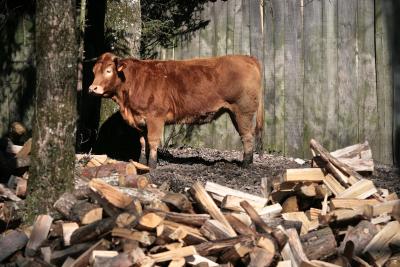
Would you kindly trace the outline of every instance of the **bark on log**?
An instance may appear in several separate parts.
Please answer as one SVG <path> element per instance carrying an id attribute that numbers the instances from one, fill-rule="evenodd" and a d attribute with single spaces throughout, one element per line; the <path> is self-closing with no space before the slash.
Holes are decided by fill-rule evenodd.
<path id="1" fill-rule="evenodd" d="M 71 214 L 71 211 L 73 207 L 78 201 L 76 197 L 71 193 L 65 192 L 67 193 L 63 193 L 60 197 L 54 204 L 54 208 L 59 212 L 66 218 L 70 218 Z"/>
<path id="2" fill-rule="evenodd" d="M 274 256 L 274 255 L 275 254 L 271 253 L 265 249 L 257 247 L 255 247 L 250 253 L 250 262 L 248 266 L 251 267 L 268 267 L 272 263 Z"/>
<path id="3" fill-rule="evenodd" d="M 171 221 L 188 225 L 198 226 L 202 226 L 206 221 L 210 219 L 210 215 L 206 214 L 190 214 L 186 213 L 168 212 L 163 211 L 149 208 L 151 209 L 146 209 L 147 211 L 154 212 L 160 215 L 165 217 L 165 219 Z"/>
<path id="4" fill-rule="evenodd" d="M 114 228 L 116 219 L 115 217 L 112 217 L 97 221 L 87 225 L 83 226 L 78 229 L 74 231 L 71 237 L 70 241 L 71 245 L 81 243 L 88 241 L 93 240 L 105 233 L 109 232 Z"/>
<path id="5" fill-rule="evenodd" d="M 360 221 L 355 227 L 349 227 L 342 243 L 340 244 L 339 251 L 343 253 L 347 242 L 352 241 L 354 245 L 354 254 L 358 256 L 361 255 L 363 250 L 377 233 L 378 233 L 378 230 L 376 226 L 370 222 L 365 220 Z"/>
<path id="6" fill-rule="evenodd" d="M 14 230 L 12 230 L 0 238 L 0 262 L 1 262 L 14 253 L 19 250 L 23 248 L 27 244 L 28 240 L 28 238 L 25 233 Z"/>
<path id="7" fill-rule="evenodd" d="M 92 223 L 98 220 L 101 220 L 102 218 L 103 209 L 98 205 L 87 202 L 80 202 L 76 204 L 72 207 L 71 214 L 71 219 L 81 222 L 84 225 Z"/>
<path id="8" fill-rule="evenodd" d="M 305 253 L 309 260 L 313 260 L 324 259 L 336 253 L 336 248 L 337 246 L 336 241 L 331 228 L 327 227 L 325 228 L 311 232 L 305 235 L 301 236 L 301 240 L 303 247 Z"/>
<path id="9" fill-rule="evenodd" d="M 25 254 L 28 256 L 34 256 L 36 252 L 38 249 L 47 238 L 48 234 L 50 230 L 53 219 L 53 218 L 47 215 L 39 215 L 36 220 L 34 224 L 33 229 L 28 242 L 25 249 Z"/>
<path id="10" fill-rule="evenodd" d="M 212 240 L 225 239 L 230 237 L 230 235 L 229 231 L 224 224 L 216 220 L 207 220 L 203 225 L 200 230 L 201 233 L 210 240 Z"/>

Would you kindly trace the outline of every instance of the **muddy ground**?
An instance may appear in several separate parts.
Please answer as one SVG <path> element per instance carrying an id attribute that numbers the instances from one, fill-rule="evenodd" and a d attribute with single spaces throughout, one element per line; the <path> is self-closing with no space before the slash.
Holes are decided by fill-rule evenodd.
<path id="1" fill-rule="evenodd" d="M 177 192 L 181 192 L 195 181 L 205 182 L 210 181 L 236 189 L 256 194 L 260 194 L 260 182 L 261 178 L 266 177 L 270 179 L 279 179 L 286 169 L 291 168 L 298 168 L 309 167 L 309 161 L 302 165 L 295 162 L 293 158 L 288 158 L 277 155 L 265 154 L 261 156 L 254 154 L 254 164 L 247 168 L 242 168 L 239 163 L 241 156 L 241 151 L 223 151 L 205 148 L 182 148 L 180 149 L 171 149 L 159 151 L 159 163 L 157 169 L 151 173 L 152 180 L 155 184 L 167 186 L 171 190 Z M 394 191 L 400 194 L 400 174 L 398 169 L 384 164 L 375 163 L 375 170 L 373 174 L 368 177 L 374 181 L 378 187 L 387 188 L 390 192 Z"/>

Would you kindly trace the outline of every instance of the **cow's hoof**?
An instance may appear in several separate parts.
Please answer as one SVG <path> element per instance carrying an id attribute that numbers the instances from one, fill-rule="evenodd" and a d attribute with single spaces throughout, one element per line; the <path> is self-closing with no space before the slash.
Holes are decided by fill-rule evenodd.
<path id="1" fill-rule="evenodd" d="M 252 153 L 250 154 L 245 154 L 243 158 L 242 165 L 242 167 L 246 168 L 253 163 L 253 155 Z"/>

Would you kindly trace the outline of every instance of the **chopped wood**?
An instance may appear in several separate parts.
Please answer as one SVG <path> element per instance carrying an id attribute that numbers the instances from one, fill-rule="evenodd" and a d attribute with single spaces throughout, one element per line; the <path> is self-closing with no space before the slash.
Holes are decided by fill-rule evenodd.
<path id="1" fill-rule="evenodd" d="M 270 266 L 271 262 L 272 263 L 274 256 L 274 254 L 270 252 L 265 249 L 258 247 L 254 247 L 252 251 L 250 253 L 250 262 L 248 266 L 253 267 L 259 267 L 263 266 L 265 267 Z"/>
<path id="2" fill-rule="evenodd" d="M 222 208 L 230 210 L 235 211 L 243 212 L 244 211 L 242 207 L 240 206 L 240 202 L 246 200 L 240 197 L 230 195 L 226 195 L 223 199 L 221 205 Z M 256 210 L 260 210 L 267 204 L 268 200 L 269 199 L 265 199 L 262 202 L 248 201 L 250 205 L 252 205 Z"/>
<path id="3" fill-rule="evenodd" d="M 197 253 L 195 246 L 187 246 L 185 247 L 179 248 L 175 250 L 171 251 L 164 252 L 150 255 L 151 258 L 156 262 L 162 262 L 169 261 L 176 258 L 180 258 L 187 257 L 192 255 L 196 255 Z"/>
<path id="4" fill-rule="evenodd" d="M 142 171 L 146 171 L 146 172 L 150 171 L 150 168 L 147 166 L 138 162 L 131 160 L 130 161 L 136 168 L 137 169 Z"/>
<path id="5" fill-rule="evenodd" d="M 285 261 L 280 261 L 277 263 L 277 267 L 292 267 L 292 264 L 290 260 L 283 260 Z"/>
<path id="6" fill-rule="evenodd" d="M 299 208 L 297 196 L 292 196 L 288 198 L 287 198 L 282 205 L 282 211 L 283 213 L 290 212 L 295 212 L 299 211 Z"/>
<path id="7" fill-rule="evenodd" d="M 240 236 L 233 237 L 226 239 L 213 241 L 205 242 L 199 244 L 195 246 L 197 251 L 199 255 L 204 256 L 213 255 L 217 255 L 222 251 L 226 250 L 226 248 L 228 248 L 236 245 L 236 244 L 249 242 L 255 239 L 253 238 L 255 237 L 242 235 Z"/>
<path id="8" fill-rule="evenodd" d="M 93 250 L 91 254 L 89 262 L 94 263 L 96 260 L 96 258 L 112 258 L 118 255 L 119 253 L 117 251 L 99 250 Z"/>
<path id="9" fill-rule="evenodd" d="M 354 245 L 354 254 L 358 256 L 361 255 L 361 254 L 363 250 L 371 240 L 378 232 L 377 227 L 373 224 L 372 223 L 365 220 L 361 220 L 355 227 L 349 227 L 343 241 L 342 242 L 339 248 L 339 249 L 343 254 L 345 247 L 345 246 L 348 241 L 352 241 Z"/>
<path id="10" fill-rule="evenodd" d="M 367 216 L 372 217 L 378 216 L 385 213 L 390 214 L 394 211 L 392 210 L 397 206 L 395 205 L 400 205 L 400 200 L 391 200 L 393 201 L 380 202 L 377 204 L 372 204 L 368 213 Z"/>
<path id="11" fill-rule="evenodd" d="M 16 202 L 21 201 L 21 198 L 20 198 L 11 190 L 2 184 L 0 184 L 0 197 L 3 197 L 11 200 Z"/>
<path id="12" fill-rule="evenodd" d="M 383 229 L 377 233 L 363 249 L 362 253 L 368 253 L 370 257 L 372 257 L 375 261 L 383 257 L 387 257 L 387 254 L 390 258 L 391 251 L 388 245 L 391 240 L 400 232 L 400 223 L 396 221 L 392 221 L 385 225 Z"/>
<path id="13" fill-rule="evenodd" d="M 16 230 L 12 230 L 8 232 L 7 232 L 0 237 L 0 262 L 2 262 L 7 258 L 17 251 L 23 248 L 27 244 L 28 240 L 28 238 L 24 232 L 21 232 Z"/>
<path id="14" fill-rule="evenodd" d="M 133 214 L 124 212 L 126 213 L 122 213 L 119 215 L 118 216 L 116 220 L 116 225 L 121 228 L 125 227 L 127 228 L 131 228 L 129 227 L 134 226 L 135 221 L 136 223 L 137 216 Z"/>
<path id="15" fill-rule="evenodd" d="M 271 188 L 270 183 L 268 178 L 264 177 L 265 178 L 261 178 L 261 191 L 264 198 L 268 199 L 269 197 L 270 191 L 271 193 Z"/>
<path id="16" fill-rule="evenodd" d="M 283 213 L 282 216 L 285 220 L 294 221 L 300 221 L 302 224 L 301 231 L 301 235 L 305 235 L 306 234 L 310 231 L 315 229 L 318 228 L 319 225 L 317 221 L 310 221 L 307 217 L 304 212 L 290 212 L 288 213 Z"/>
<path id="17" fill-rule="evenodd" d="M 217 200 L 221 202 L 225 196 L 229 195 L 232 196 L 238 197 L 251 202 L 262 203 L 267 199 L 261 197 L 236 190 L 211 182 L 207 181 L 205 186 L 205 190 L 208 192 L 219 196 Z"/>
<path id="18" fill-rule="evenodd" d="M 71 236 L 70 241 L 71 244 L 75 244 L 82 243 L 88 241 L 93 240 L 102 235 L 105 233 L 110 232 L 114 227 L 116 218 L 110 217 L 109 217 L 92 223 L 81 227 L 74 231 Z"/>
<path id="19" fill-rule="evenodd" d="M 168 192 L 161 200 L 166 203 L 181 211 L 189 213 L 194 213 L 192 205 L 188 198 L 183 194 L 177 193 Z"/>
<path id="20" fill-rule="evenodd" d="M 85 267 L 88 265 L 92 251 L 97 250 L 101 250 L 106 249 L 109 247 L 109 243 L 107 240 L 101 239 L 101 240 L 94 244 L 89 248 L 75 260 L 71 267 Z"/>
<path id="21" fill-rule="evenodd" d="M 130 175 L 120 175 L 118 179 L 119 185 L 119 186 L 126 187 L 137 188 L 142 189 L 147 187 L 150 183 L 149 179 L 146 176 L 142 175 L 132 174 L 128 174 Z"/>
<path id="22" fill-rule="evenodd" d="M 309 262 L 309 261 L 306 254 L 305 253 L 301 243 L 300 239 L 296 230 L 294 229 L 288 229 L 286 230 L 286 234 L 288 237 L 288 244 L 289 244 L 292 255 L 290 256 L 294 257 L 290 259 L 294 262 L 296 266 L 300 266 L 303 262 Z"/>
<path id="23" fill-rule="evenodd" d="M 77 198 L 71 193 L 67 192 L 65 193 L 63 193 L 60 197 L 54 204 L 54 208 L 66 218 L 67 218 L 71 217 L 71 213 L 73 206 L 78 202 Z"/>
<path id="24" fill-rule="evenodd" d="M 62 228 L 64 244 L 65 246 L 69 246 L 70 244 L 70 239 L 72 234 L 75 230 L 79 228 L 79 226 L 77 223 L 73 222 L 69 223 L 64 223 L 62 224 Z"/>
<path id="25" fill-rule="evenodd" d="M 106 214 L 110 217 L 115 217 L 122 212 L 119 209 L 113 205 L 109 202 L 97 192 L 90 190 L 89 195 L 90 198 L 94 201 L 98 203 L 103 209 L 105 214 Z"/>
<path id="26" fill-rule="evenodd" d="M 165 217 L 154 212 L 148 212 L 140 217 L 138 221 L 138 228 L 144 230 L 149 230 L 154 229 L 163 222 L 164 218 Z"/>
<path id="27" fill-rule="evenodd" d="M 89 224 L 102 219 L 102 217 L 103 209 L 98 205 L 83 201 L 84 202 L 79 202 L 74 205 L 71 211 L 71 217 L 75 220 L 79 221 L 80 223 L 84 225 Z"/>
<path id="28" fill-rule="evenodd" d="M 145 231 L 134 231 L 124 228 L 114 228 L 112 231 L 112 236 L 114 236 L 128 239 L 132 240 L 137 241 L 146 246 L 153 244 L 156 239 L 155 236 L 151 235 L 149 232 Z"/>
<path id="29" fill-rule="evenodd" d="M 83 253 L 90 248 L 93 244 L 92 242 L 87 242 L 89 243 L 83 243 L 74 245 L 62 250 L 54 250 L 51 255 L 51 260 L 49 261 L 53 264 L 59 265 L 65 261 L 69 258 L 77 257 Z M 71 266 L 73 265 L 68 265 Z"/>
<path id="30" fill-rule="evenodd" d="M 47 215 L 39 215 L 36 219 L 34 224 L 33 229 L 28 242 L 25 249 L 25 254 L 28 256 L 33 256 L 45 240 L 46 240 L 50 230 L 53 219 L 51 216 Z"/>
<path id="31" fill-rule="evenodd" d="M 119 208 L 125 208 L 132 203 L 133 199 L 129 196 L 123 193 L 114 187 L 106 183 L 99 179 L 92 179 L 89 183 L 89 187 L 96 192 L 98 192 L 112 204 L 115 206 Z"/>
<path id="32" fill-rule="evenodd" d="M 169 264 L 168 263 L 168 267 L 180 267 L 185 266 L 185 258 L 181 257 L 182 258 L 178 258 L 171 260 Z"/>
<path id="33" fill-rule="evenodd" d="M 390 215 L 384 214 L 382 214 L 377 217 L 373 218 L 370 219 L 371 223 L 375 224 L 379 224 L 386 223 L 390 221 L 391 221 L 392 217 Z"/>
<path id="34" fill-rule="evenodd" d="M 363 200 L 352 198 L 330 198 L 330 203 L 333 209 L 338 209 L 342 208 L 351 209 L 363 208 L 364 206 L 377 204 L 382 202 L 375 199 L 361 199 Z"/>
<path id="35" fill-rule="evenodd" d="M 210 219 L 210 215 L 208 214 L 192 214 L 186 213 L 168 212 L 152 209 L 146 209 L 149 211 L 154 212 L 162 216 L 167 220 L 188 225 L 198 226 L 202 226 L 206 221 Z"/>
<path id="36" fill-rule="evenodd" d="M 208 267 L 215 267 L 219 266 L 219 264 L 199 255 L 190 255 L 185 258 L 186 262 L 189 266 L 199 266 L 202 264 L 205 266 L 206 263 Z"/>
<path id="37" fill-rule="evenodd" d="M 228 221 L 233 228 L 238 234 L 245 235 L 255 235 L 256 233 L 256 231 L 251 228 L 236 217 L 232 214 L 226 214 L 225 216 Z"/>
<path id="38" fill-rule="evenodd" d="M 282 206 L 278 203 L 275 204 L 266 206 L 260 210 L 257 211 L 257 212 L 260 216 L 267 215 L 272 216 L 280 214 L 282 211 Z"/>
<path id="39" fill-rule="evenodd" d="M 323 181 L 327 188 L 336 196 L 337 196 L 342 193 L 345 189 L 332 175 L 328 174 L 324 179 Z"/>
<path id="40" fill-rule="evenodd" d="M 26 197 L 27 191 L 27 180 L 23 178 L 18 177 L 17 180 L 17 184 L 16 188 L 15 193 L 18 197 Z"/>
<path id="41" fill-rule="evenodd" d="M 202 226 L 199 231 L 206 237 L 210 240 L 216 240 L 220 239 L 229 238 L 230 236 L 229 230 L 227 229 L 225 225 L 220 222 L 216 220 L 207 220 Z"/>
<path id="42" fill-rule="evenodd" d="M 325 259 L 332 255 L 336 254 L 336 249 L 337 245 L 336 240 L 331 228 L 327 227 L 309 233 L 304 235 L 300 237 L 304 251 L 308 259 L 312 260 L 321 259 Z"/>
<path id="43" fill-rule="evenodd" d="M 17 158 L 22 158 L 26 157 L 30 154 L 32 145 L 32 138 L 29 138 L 24 144 L 23 146 L 16 155 Z"/>
<path id="44" fill-rule="evenodd" d="M 212 199 L 208 194 L 204 188 L 199 182 L 195 182 L 191 188 L 191 192 L 194 197 L 203 208 L 205 210 L 211 215 L 211 217 L 219 221 L 226 226 L 227 230 L 228 230 L 231 237 L 237 236 L 235 232 L 221 212 L 220 210 Z"/>
<path id="45" fill-rule="evenodd" d="M 326 173 L 323 169 L 319 168 L 301 168 L 297 169 L 287 169 L 285 174 L 284 177 L 284 181 L 306 181 L 319 182 L 323 181 L 326 175 Z"/>
<path id="46" fill-rule="evenodd" d="M 188 245 L 198 244 L 207 241 L 202 235 L 199 229 L 168 221 L 164 221 L 163 224 L 157 227 L 157 236 L 162 238 L 167 241 L 170 240 L 175 240 L 182 241 Z"/>
<path id="47" fill-rule="evenodd" d="M 371 180 L 363 179 L 362 179 L 336 196 L 338 198 L 348 198 L 365 199 L 373 195 L 378 191 Z"/>

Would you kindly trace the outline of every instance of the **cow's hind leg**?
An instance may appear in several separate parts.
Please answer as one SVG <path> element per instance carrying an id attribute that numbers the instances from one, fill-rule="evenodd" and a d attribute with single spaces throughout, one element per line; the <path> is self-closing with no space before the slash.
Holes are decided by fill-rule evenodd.
<path id="1" fill-rule="evenodd" d="M 241 138 L 243 146 L 243 159 L 242 166 L 246 167 L 253 162 L 254 137 L 254 133 L 253 120 L 254 114 L 244 114 L 237 112 L 230 115 L 233 123 Z"/>
<path id="2" fill-rule="evenodd" d="M 155 118 L 153 119 L 148 119 L 147 122 L 147 138 L 149 146 L 149 156 L 148 165 L 151 169 L 155 169 L 157 164 L 157 150 L 160 143 L 164 127 L 164 121 L 161 119 Z"/>
<path id="3" fill-rule="evenodd" d="M 147 157 L 146 153 L 147 149 L 146 143 L 146 139 L 144 135 L 143 134 L 140 138 L 141 151 L 140 154 L 139 162 L 143 164 L 147 165 Z"/>

